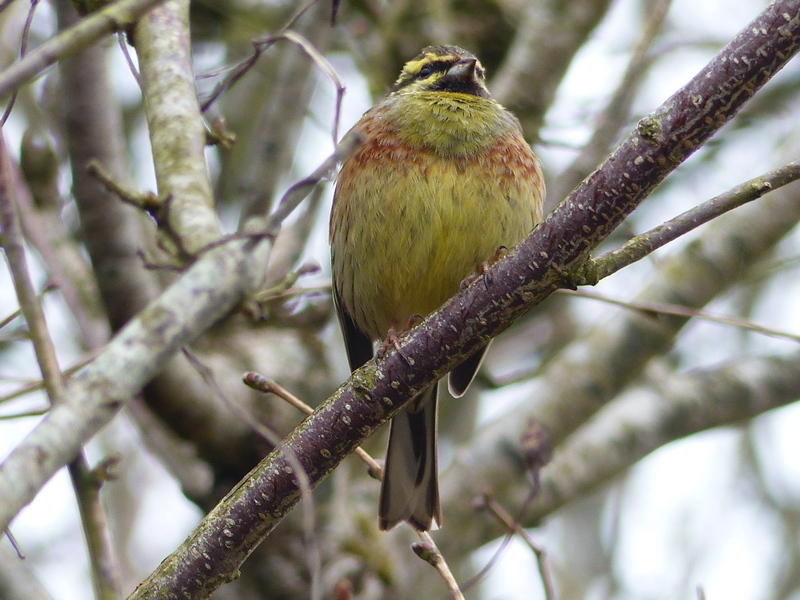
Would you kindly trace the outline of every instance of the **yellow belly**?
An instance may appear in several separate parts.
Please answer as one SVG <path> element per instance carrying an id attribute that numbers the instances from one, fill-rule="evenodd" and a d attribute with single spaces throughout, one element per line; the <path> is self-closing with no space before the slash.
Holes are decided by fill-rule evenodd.
<path id="1" fill-rule="evenodd" d="M 523 238 L 541 218 L 542 185 L 535 156 L 521 137 L 495 145 L 475 156 L 444 158 L 429 150 L 418 149 L 410 151 L 396 138 L 385 136 L 370 142 L 344 165 L 337 186 L 331 222 L 332 261 L 334 284 L 344 308 L 357 327 L 373 339 L 384 338 L 389 328 L 403 329 L 412 315 L 427 315 L 456 293 L 462 280 L 491 258 L 500 246 L 511 247 Z"/>

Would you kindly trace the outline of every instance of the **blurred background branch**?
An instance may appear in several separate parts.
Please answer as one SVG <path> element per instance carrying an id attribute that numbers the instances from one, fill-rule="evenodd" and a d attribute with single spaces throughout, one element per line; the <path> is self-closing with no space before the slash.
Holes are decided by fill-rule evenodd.
<path id="1" fill-rule="evenodd" d="M 357 0 L 332 7 L 328 2 L 169 1 L 133 30 L 129 25 L 153 3 L 127 0 L 80 18 L 66 0 L 41 1 L 33 17 L 26 59 L 16 58 L 29 3 L 16 0 L 0 6 L 0 90 L 19 92 L 5 131 L 17 180 L 18 208 L 35 289 L 57 288 L 41 298 L 61 366 L 91 357 L 129 322 L 141 319 L 181 273 L 153 265 L 204 262 L 203 248 L 269 214 L 285 191 L 332 153 L 338 94 L 346 87 L 339 136 L 390 86 L 404 61 L 430 43 L 458 43 L 482 58 L 494 95 L 517 114 L 544 163 L 552 207 L 604 159 L 628 129 L 678 88 L 764 7 L 762 3 L 608 0 L 395 1 Z M 691 318 L 692 309 L 724 314 L 797 336 L 798 192 L 794 183 L 723 216 L 598 284 L 598 293 L 635 304 L 684 306 L 688 315 L 660 315 L 563 295 L 552 296 L 499 337 L 470 396 L 441 404 L 444 529 L 433 537 L 462 584 L 483 567 L 505 529 L 471 504 L 488 490 L 548 553 L 556 598 L 687 597 L 701 584 L 708 598 L 792 597 L 800 581 L 796 448 L 797 350 L 794 342 Z M 210 391 L 185 359 L 154 355 L 160 369 L 144 388 L 94 389 L 95 400 L 131 403 L 83 449 L 92 464 L 119 453 L 116 477 L 101 488 L 126 595 L 180 543 L 200 518 L 272 448 Z M 274 431 L 285 435 L 302 419 L 292 408 L 241 386 L 241 372 L 260 371 L 315 406 L 348 375 L 341 343 L 331 322 L 326 224 L 331 189 L 322 185 L 284 226 L 262 271 L 241 277 L 265 282 L 254 302 L 216 303 L 224 318 L 209 328 L 200 314 L 192 350 L 213 373 L 223 395 Z M 338 598 L 437 598 L 448 593 L 433 569 L 409 550 L 411 531 L 378 532 L 374 521 L 377 485 L 358 461 L 348 459 L 314 492 L 323 594 Z M 792 62 L 740 114 L 661 186 L 598 251 L 605 252 L 751 177 L 797 160 L 800 69 Z M 89 561 L 68 485 L 58 474 L 10 525 L 28 558 L 22 567 L 5 555 L 0 563 L 0 597 L 18 598 L 20 576 L 30 582 L 29 597 L 90 598 Z M 214 599 L 308 598 L 309 572 L 302 522 L 291 514 Z M 18 316 L 2 326 L 0 349 L 0 418 L 0 454 L 4 459 L 41 420 L 44 399 L 28 381 L 39 377 L 26 323 Z M 543 587 L 531 549 L 510 543 L 483 581 L 463 590 L 466 598 L 529 598 Z M 529 506 L 530 483 L 517 449 L 531 417 L 551 432 L 554 460 L 542 470 L 542 496 Z M 153 192 L 170 207 L 162 222 L 122 202 L 85 171 L 93 158 L 127 188 Z M 303 38 L 337 73 L 343 89 L 298 45 L 281 41 L 263 48 L 250 68 L 201 113 L 199 108 L 233 66 L 252 58 L 254 46 L 290 30 Z M 106 33 L 125 30 L 144 91 Z M 101 358 L 66 383 L 74 391 L 111 369 Z M 7 272 L 0 274 L 0 316 L 17 311 Z M 194 315 L 197 303 L 192 295 L 171 301 L 169 311 Z M 117 364 L 134 371 L 138 360 L 114 345 Z M 374 457 L 383 455 L 382 439 L 364 442 Z M 237 285 L 213 275 L 207 289 Z M 798 3 L 787 1 L 787 14 L 797 20 Z M 77 432 L 91 426 L 79 418 L 69 424 Z M 740 581 L 745 560 L 749 582 Z"/>

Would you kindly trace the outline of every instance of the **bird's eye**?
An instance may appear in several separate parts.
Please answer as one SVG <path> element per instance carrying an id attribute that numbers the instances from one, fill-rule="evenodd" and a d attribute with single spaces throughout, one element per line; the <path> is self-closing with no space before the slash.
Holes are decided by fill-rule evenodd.
<path id="1" fill-rule="evenodd" d="M 431 66 L 425 66 L 419 71 L 418 76 L 420 78 L 425 78 L 431 75 L 433 71 Z"/>

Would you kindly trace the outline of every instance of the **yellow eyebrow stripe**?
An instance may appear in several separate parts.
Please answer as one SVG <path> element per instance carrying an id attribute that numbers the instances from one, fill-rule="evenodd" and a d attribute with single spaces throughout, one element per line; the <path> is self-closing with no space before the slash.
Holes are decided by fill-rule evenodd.
<path id="1" fill-rule="evenodd" d="M 417 73 L 421 70 L 424 65 L 428 64 L 433 56 L 432 54 L 426 54 L 423 58 L 413 61 L 409 61 L 406 65 L 405 70 L 411 73 Z"/>

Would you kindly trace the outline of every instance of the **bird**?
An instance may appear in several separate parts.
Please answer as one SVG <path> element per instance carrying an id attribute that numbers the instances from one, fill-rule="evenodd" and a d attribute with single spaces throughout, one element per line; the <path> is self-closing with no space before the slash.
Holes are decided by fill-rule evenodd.
<path id="1" fill-rule="evenodd" d="M 336 181 L 329 228 L 333 298 L 351 370 L 355 370 L 374 357 L 374 353 L 416 319 L 434 312 L 501 252 L 522 240 L 541 221 L 545 189 L 540 161 L 526 141 L 518 118 L 492 98 L 487 88 L 485 68 L 473 54 L 455 45 L 428 46 L 406 63 L 388 94 L 367 111 L 353 127 L 364 140 L 343 163 Z M 378 507 L 378 529 L 388 530 L 404 521 L 420 532 L 440 528 L 442 521 L 437 469 L 437 383 L 413 398 L 392 420 Z M 449 376 L 450 393 L 457 398 L 464 394 L 480 365 L 488 344 L 453 369 Z"/>

